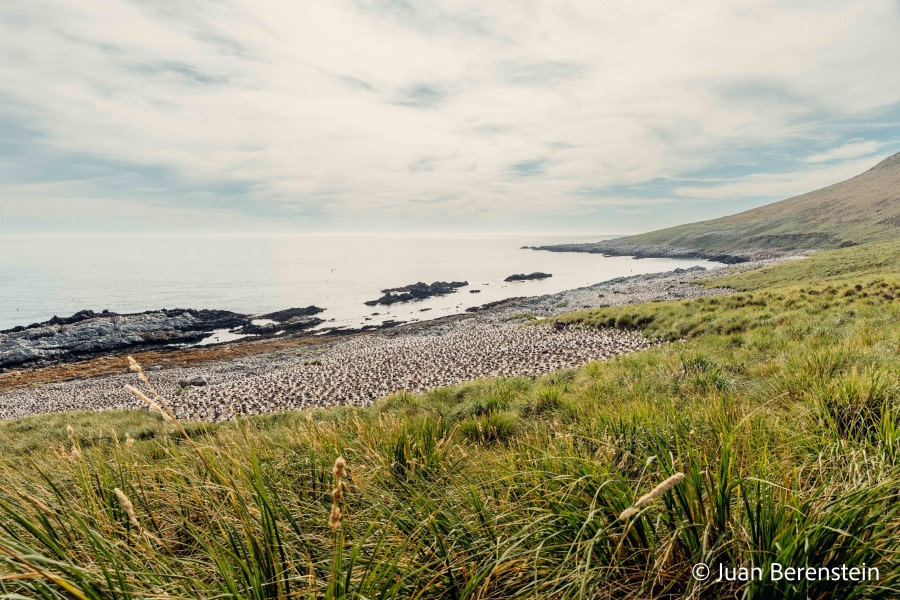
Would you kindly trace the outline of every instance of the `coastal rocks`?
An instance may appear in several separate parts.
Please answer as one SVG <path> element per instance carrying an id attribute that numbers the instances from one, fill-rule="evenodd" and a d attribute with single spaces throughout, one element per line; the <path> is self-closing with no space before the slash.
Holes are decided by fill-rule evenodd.
<path id="1" fill-rule="evenodd" d="M 459 288 L 469 285 L 468 281 L 458 282 L 449 282 L 437 281 L 431 284 L 420 282 L 405 286 L 394 288 L 382 289 L 383 296 L 375 300 L 367 301 L 364 304 L 368 306 L 383 305 L 389 305 L 400 302 L 406 302 L 414 300 L 420 300 L 432 297 L 453 293 Z"/>
<path id="2" fill-rule="evenodd" d="M 313 316 L 325 311 L 325 309 L 312 305 L 301 308 L 291 308 L 257 316 L 257 319 L 263 319 L 275 321 L 282 323 L 289 323 L 298 319 Z"/>
<path id="3" fill-rule="evenodd" d="M 552 274 L 545 273 L 541 272 L 536 272 L 529 274 L 514 274 L 509 276 L 504 279 L 505 282 L 515 282 L 519 281 L 540 280 L 552 277 Z"/>
<path id="4" fill-rule="evenodd" d="M 212 331 L 239 327 L 249 322 L 247 316 L 227 311 L 183 309 L 162 310 L 122 315 L 105 311 L 101 313 L 82 311 L 68 318 L 55 317 L 45 322 L 0 332 L 0 369 L 26 364 L 41 364 L 74 358 L 126 350 L 131 348 L 198 342 Z"/>
<path id="5" fill-rule="evenodd" d="M 35 323 L 28 326 L 20 326 L 4 331 L 0 331 L 0 333 L 16 333 L 24 331 L 27 329 L 48 325 L 66 325 L 76 323 L 82 321 L 99 317 L 111 316 L 119 316 L 118 314 L 107 310 L 97 313 L 92 310 L 84 310 L 76 313 L 70 317 L 62 317 L 55 316 L 47 321 L 40 323 Z"/>
<path id="6" fill-rule="evenodd" d="M 241 328 L 241 333 L 252 335 L 272 335 L 285 332 L 293 332 L 311 329 L 325 322 L 323 319 L 313 316 L 326 310 L 317 306 L 311 305 L 303 308 L 292 308 L 257 316 Z"/>

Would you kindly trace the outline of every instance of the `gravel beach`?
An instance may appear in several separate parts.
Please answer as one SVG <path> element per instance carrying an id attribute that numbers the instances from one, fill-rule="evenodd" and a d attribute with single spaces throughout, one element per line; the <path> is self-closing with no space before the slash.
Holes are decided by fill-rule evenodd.
<path id="1" fill-rule="evenodd" d="M 365 405 L 386 394 L 403 390 L 418 391 L 488 376 L 537 375 L 648 348 L 655 343 L 636 332 L 525 325 L 525 321 L 579 310 L 636 303 L 684 299 L 728 293 L 728 289 L 703 287 L 696 282 L 700 279 L 756 268 L 778 261 L 769 260 L 704 270 L 699 268 L 617 279 L 551 295 L 527 298 L 482 312 L 345 338 L 330 338 L 305 350 L 282 350 L 188 367 L 160 369 L 154 365 L 144 364 L 152 381 L 180 418 L 220 421 L 240 415 L 346 404 Z M 0 419 L 14 419 L 38 413 L 144 407 L 124 389 L 125 384 L 137 382 L 133 374 L 125 373 L 17 389 L 0 396 Z"/>

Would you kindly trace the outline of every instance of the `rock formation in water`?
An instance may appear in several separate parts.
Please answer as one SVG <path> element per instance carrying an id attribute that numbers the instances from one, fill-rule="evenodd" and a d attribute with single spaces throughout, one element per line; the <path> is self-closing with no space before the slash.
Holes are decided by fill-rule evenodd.
<path id="1" fill-rule="evenodd" d="M 389 305 L 400 302 L 406 302 L 414 300 L 420 300 L 436 296 L 446 295 L 454 292 L 459 288 L 469 285 L 467 281 L 459 282 L 447 282 L 437 281 L 431 284 L 420 282 L 405 286 L 394 288 L 382 289 L 383 296 L 375 300 L 365 302 L 367 306 L 384 305 Z"/>
<path id="2" fill-rule="evenodd" d="M 505 282 L 511 282 L 522 281 L 537 280 L 544 279 L 552 277 L 552 274 L 545 273 L 541 272 L 535 272 L 530 274 L 514 274 L 509 276 L 504 279 Z"/>

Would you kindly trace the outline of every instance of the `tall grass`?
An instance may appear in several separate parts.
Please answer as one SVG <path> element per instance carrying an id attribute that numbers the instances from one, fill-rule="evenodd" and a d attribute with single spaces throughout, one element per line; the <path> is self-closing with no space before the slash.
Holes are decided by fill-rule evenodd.
<path id="1" fill-rule="evenodd" d="M 776 598 L 894 598 L 900 594 L 900 466 L 897 461 L 898 361 L 898 282 L 894 277 L 867 277 L 745 292 L 728 297 L 607 309 L 566 317 L 586 325 L 640 326 L 647 334 L 676 341 L 653 350 L 544 377 L 486 380 L 418 395 L 396 394 L 367 409 L 343 408 L 266 416 L 218 426 L 168 422 L 160 414 L 125 412 L 38 417 L 0 426 L 0 442 L 19 449 L 0 456 L 0 593 L 9 598 L 624 598 L 713 597 Z M 695 581 L 690 567 L 699 562 L 737 566 L 878 567 L 878 582 Z"/>

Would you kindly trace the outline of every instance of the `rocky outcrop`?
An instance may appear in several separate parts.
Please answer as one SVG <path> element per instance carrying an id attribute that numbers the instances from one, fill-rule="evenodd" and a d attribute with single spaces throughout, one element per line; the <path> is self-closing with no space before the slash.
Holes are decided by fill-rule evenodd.
<path id="1" fill-rule="evenodd" d="M 454 292 L 459 288 L 469 285 L 467 281 L 459 282 L 446 282 L 438 281 L 431 284 L 427 284 L 423 282 L 419 282 L 406 286 L 401 287 L 384 289 L 382 290 L 383 296 L 375 300 L 365 302 L 367 306 L 384 305 L 389 305 L 400 302 L 406 302 L 414 300 L 420 300 L 436 296 L 446 295 Z"/>
<path id="2" fill-rule="evenodd" d="M 514 274 L 509 276 L 504 279 L 505 282 L 515 282 L 520 281 L 539 280 L 548 278 L 552 277 L 552 274 L 545 273 L 541 272 L 535 272 L 530 274 Z"/>
<path id="3" fill-rule="evenodd" d="M 275 321 L 282 323 L 291 322 L 299 318 L 310 317 L 325 311 L 325 309 L 312 305 L 301 308 L 291 308 L 257 316 L 256 319 L 266 319 Z"/>
<path id="4" fill-rule="evenodd" d="M 313 316 L 326 310 L 312 305 L 301 308 L 292 308 L 257 316 L 249 323 L 244 325 L 240 332 L 245 334 L 256 335 L 270 335 L 282 332 L 295 332 L 311 329 L 325 322 L 323 319 Z M 261 323 L 259 321 L 269 321 Z"/>
<path id="5" fill-rule="evenodd" d="M 284 332 L 293 332 L 304 331 L 316 327 L 325 322 L 323 319 L 315 317 L 295 317 L 280 323 L 267 323 L 263 324 L 253 323 L 246 324 L 237 332 L 249 335 L 272 335 Z"/>
<path id="6" fill-rule="evenodd" d="M 197 342 L 215 330 L 236 328 L 249 323 L 248 316 L 227 311 L 183 309 L 164 310 L 122 315 L 106 311 L 100 313 L 82 311 L 68 318 L 55 317 L 47 321 L 0 332 L 0 369 L 27 364 L 38 364 L 128 350 L 135 348 Z"/>

